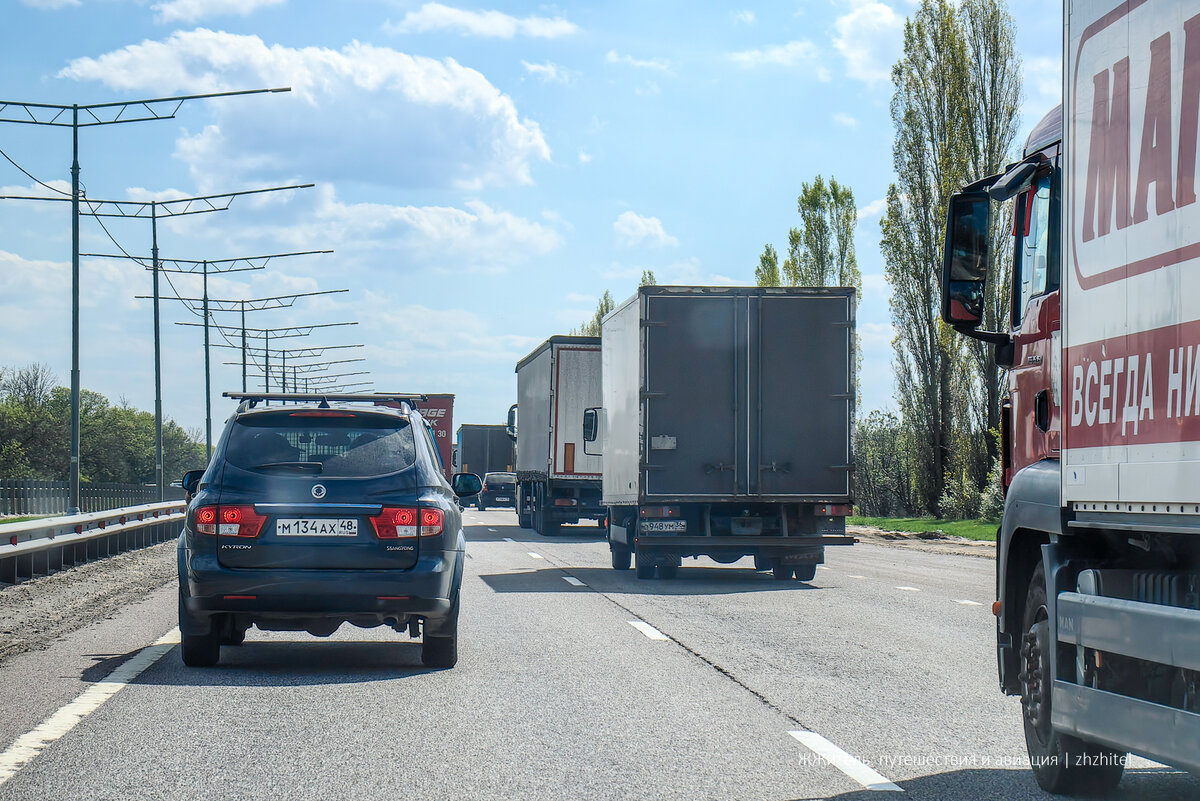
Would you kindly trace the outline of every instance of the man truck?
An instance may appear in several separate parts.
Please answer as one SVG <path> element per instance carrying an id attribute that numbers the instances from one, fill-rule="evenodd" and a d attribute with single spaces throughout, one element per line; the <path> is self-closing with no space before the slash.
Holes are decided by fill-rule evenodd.
<path id="1" fill-rule="evenodd" d="M 515 453 L 514 443 L 507 433 L 505 424 L 494 425 L 464 424 L 458 427 L 455 447 L 454 464 L 457 472 L 472 472 L 481 476 L 493 472 L 512 472 L 515 467 Z"/>
<path id="2" fill-rule="evenodd" d="M 748 555 L 779 579 L 812 580 L 827 545 L 852 544 L 844 525 L 853 503 L 854 334 L 855 292 L 849 288 L 757 288 L 646 286 L 602 320 L 602 405 L 586 414 L 584 437 L 603 451 L 603 502 L 608 511 L 608 541 L 613 569 L 624 570 L 635 564 L 637 578 L 674 578 L 683 558 L 705 556 L 728 565 Z"/>
<path id="3" fill-rule="evenodd" d="M 603 519 L 605 513 L 601 503 L 601 456 L 586 452 L 581 436 L 584 410 L 599 405 L 601 387 L 600 339 L 595 337 L 555 336 L 543 343 L 517 364 L 518 403 L 509 410 L 509 429 L 517 444 L 517 512 L 520 525 L 547 536 L 557 534 L 562 523 L 578 523 L 580 519 Z"/>
<path id="4" fill-rule="evenodd" d="M 1196 0 L 1074 0 L 1066 5 L 1064 101 L 1033 130 L 1017 164 L 964 188 L 949 200 L 942 283 L 942 318 L 964 335 L 993 343 L 995 362 L 1009 371 L 1001 432 L 1006 501 L 997 545 L 997 638 L 1000 687 L 1020 697 L 1027 748 L 1036 780 L 1047 791 L 1070 794 L 1104 791 L 1118 784 L 1129 752 L 1194 772 L 1200 771 L 1200 204 L 1195 203 L 1200 96 L 1200 2 Z M 991 225 L 998 203 L 1014 203 L 1011 306 L 1000 331 L 981 331 Z"/>

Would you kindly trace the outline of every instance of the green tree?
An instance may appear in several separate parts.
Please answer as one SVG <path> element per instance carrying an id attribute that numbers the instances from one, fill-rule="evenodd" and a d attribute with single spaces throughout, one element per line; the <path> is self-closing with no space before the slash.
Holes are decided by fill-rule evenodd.
<path id="1" fill-rule="evenodd" d="M 658 283 L 654 271 L 648 269 L 643 271 L 639 286 L 656 286 Z"/>
<path id="2" fill-rule="evenodd" d="M 601 335 L 601 324 L 604 317 L 616 307 L 610 291 L 606 290 L 597 303 L 597 308 L 590 319 L 586 320 L 579 329 L 570 331 L 572 335 L 596 337 Z M 654 277 L 651 272 L 650 277 Z"/>
<path id="3" fill-rule="evenodd" d="M 760 258 L 760 263 L 755 272 L 757 285 L 761 287 L 777 287 L 781 285 L 780 274 L 777 255 L 774 247 L 767 243 Z"/>
<path id="4" fill-rule="evenodd" d="M 940 322 L 939 266 L 941 262 L 945 213 L 950 194 L 965 182 L 971 151 L 971 131 L 962 107 L 971 94 L 967 47 L 956 8 L 947 0 L 924 0 L 905 24 L 902 56 L 891 72 L 895 90 L 890 108 L 895 130 L 893 161 L 897 179 L 886 192 L 887 209 L 881 224 L 885 275 L 892 288 L 891 309 L 896 335 L 894 342 L 898 402 L 917 449 L 916 480 L 922 510 L 936 514 L 951 461 L 953 426 L 953 378 L 961 362 L 959 337 Z"/>

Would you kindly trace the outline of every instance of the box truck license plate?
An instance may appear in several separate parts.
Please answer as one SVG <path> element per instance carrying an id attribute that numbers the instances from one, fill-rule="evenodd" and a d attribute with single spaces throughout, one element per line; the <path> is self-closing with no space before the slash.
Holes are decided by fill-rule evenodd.
<path id="1" fill-rule="evenodd" d="M 687 531 L 687 522 L 684 520 L 666 520 L 664 521 L 641 521 L 640 526 L 641 530 L 650 533 L 679 533 Z"/>
<path id="2" fill-rule="evenodd" d="M 497 502 L 508 502 L 512 499 L 511 498 L 507 496 L 497 496 L 496 499 Z"/>
<path id="3" fill-rule="evenodd" d="M 314 519 L 310 518 L 294 519 L 280 518 L 276 523 L 276 535 L 281 536 L 327 536 L 356 537 L 358 533 L 357 519 L 353 518 L 341 519 Z"/>

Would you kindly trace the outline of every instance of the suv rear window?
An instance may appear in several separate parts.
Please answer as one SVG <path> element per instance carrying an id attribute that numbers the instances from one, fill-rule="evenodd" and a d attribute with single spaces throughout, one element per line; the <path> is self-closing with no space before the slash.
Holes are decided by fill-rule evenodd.
<path id="1" fill-rule="evenodd" d="M 498 484 L 515 483 L 515 474 L 511 473 L 487 473 L 485 476 L 485 481 Z"/>
<path id="2" fill-rule="evenodd" d="M 339 477 L 360 477 L 386 475 L 406 468 L 415 463 L 415 441 L 408 420 L 383 415 L 321 410 L 298 410 L 249 415 L 235 422 L 230 432 L 225 453 L 225 460 L 239 468 L 267 472 L 290 472 Z"/>

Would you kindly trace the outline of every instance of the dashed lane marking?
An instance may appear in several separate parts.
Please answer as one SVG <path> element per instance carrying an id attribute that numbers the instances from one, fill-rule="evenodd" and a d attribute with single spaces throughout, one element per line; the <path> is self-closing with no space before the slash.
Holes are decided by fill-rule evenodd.
<path id="1" fill-rule="evenodd" d="M 818 565 L 817 567 L 816 565 L 816 569 L 821 570 L 831 570 L 831 568 L 822 565 Z"/>
<path id="2" fill-rule="evenodd" d="M 507 537 L 505 539 L 504 537 L 504 542 L 513 543 L 517 542 L 513 539 L 514 538 Z"/>
<path id="3" fill-rule="evenodd" d="M 544 557 L 534 552 L 528 552 L 529 556 L 535 559 L 544 559 Z"/>
<path id="4" fill-rule="evenodd" d="M 971 600 L 962 599 L 964 600 L 956 600 L 956 603 L 963 605 L 976 606 L 982 606 L 982 603 Z"/>
<path id="5" fill-rule="evenodd" d="M 176 628 L 151 645 L 144 648 L 116 668 L 103 679 L 90 686 L 73 700 L 49 716 L 31 731 L 17 738 L 0 756 L 0 786 L 35 758 L 47 747 L 66 734 L 85 718 L 135 679 L 180 642 L 180 631 Z"/>
<path id="6" fill-rule="evenodd" d="M 667 636 L 646 622 L 639 620 L 632 620 L 628 623 L 642 633 L 648 638 L 653 640 L 666 641 L 670 639 Z"/>
<path id="7" fill-rule="evenodd" d="M 920 592 L 919 588 L 908 586 L 897 586 L 896 589 L 903 591 Z"/>
<path id="8" fill-rule="evenodd" d="M 586 586 L 582 581 L 573 576 L 564 576 L 562 579 L 573 586 L 580 586 L 578 587 Z"/>
<path id="9" fill-rule="evenodd" d="M 860 575 L 848 574 L 848 577 L 854 579 L 864 579 L 865 577 L 866 576 Z"/>
<path id="10" fill-rule="evenodd" d="M 838 769 L 868 790 L 879 791 L 904 792 L 902 788 L 897 785 L 822 736 L 812 731 L 793 731 L 788 733 L 830 764 Z"/>

